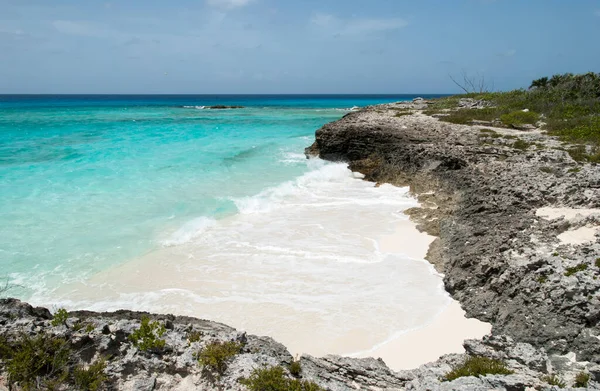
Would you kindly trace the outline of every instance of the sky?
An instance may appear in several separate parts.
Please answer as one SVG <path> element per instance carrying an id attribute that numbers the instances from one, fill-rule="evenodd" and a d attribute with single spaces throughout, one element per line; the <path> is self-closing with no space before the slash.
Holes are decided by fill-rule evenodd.
<path id="1" fill-rule="evenodd" d="M 532 79 L 557 73 L 600 71 L 600 0 L 249 0 L 0 0 L 0 93 L 205 94 L 356 93 L 459 93 L 448 75 L 460 78 L 463 71 L 473 78 L 484 77 L 490 89 L 499 90 L 528 87 Z"/>

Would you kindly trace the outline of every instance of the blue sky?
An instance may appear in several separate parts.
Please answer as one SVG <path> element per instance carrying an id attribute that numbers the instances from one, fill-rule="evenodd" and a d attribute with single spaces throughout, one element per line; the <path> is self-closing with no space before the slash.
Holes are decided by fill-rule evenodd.
<path id="1" fill-rule="evenodd" d="M 600 71 L 600 0 L 410 0 L 163 0 L 0 0 L 0 93 L 435 93 L 458 92 L 447 74 L 459 75 L 463 69 L 473 75 L 482 74 L 499 90 L 526 87 L 532 79 L 553 73 Z"/>

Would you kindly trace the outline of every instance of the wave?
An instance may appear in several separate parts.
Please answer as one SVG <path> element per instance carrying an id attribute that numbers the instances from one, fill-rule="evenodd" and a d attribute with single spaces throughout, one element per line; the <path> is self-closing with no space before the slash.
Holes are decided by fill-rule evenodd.
<path id="1" fill-rule="evenodd" d="M 215 219 L 207 217 L 200 217 L 186 223 L 171 235 L 169 239 L 163 240 L 162 243 L 165 246 L 175 246 L 189 242 L 198 237 L 206 230 L 213 226 L 218 222 Z"/>

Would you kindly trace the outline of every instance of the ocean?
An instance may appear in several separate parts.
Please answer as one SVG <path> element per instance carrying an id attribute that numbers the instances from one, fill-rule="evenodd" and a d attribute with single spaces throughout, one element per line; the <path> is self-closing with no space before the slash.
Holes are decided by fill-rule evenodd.
<path id="1" fill-rule="evenodd" d="M 381 250 L 380 239 L 394 234 L 398 224 L 409 224 L 402 210 L 418 205 L 406 190 L 387 185 L 376 188 L 348 170 L 345 165 L 306 158 L 302 151 L 314 141 L 314 132 L 325 123 L 339 119 L 355 107 L 411 99 L 410 95 L 298 96 L 0 96 L 0 276 L 14 286 L 9 294 L 37 304 L 104 310 L 127 308 L 190 315 L 224 322 L 255 333 L 271 335 L 297 351 L 344 353 L 360 352 L 429 322 L 450 302 L 430 264 L 405 252 Z M 241 109 L 221 110 L 205 109 L 211 105 L 241 105 Z"/>

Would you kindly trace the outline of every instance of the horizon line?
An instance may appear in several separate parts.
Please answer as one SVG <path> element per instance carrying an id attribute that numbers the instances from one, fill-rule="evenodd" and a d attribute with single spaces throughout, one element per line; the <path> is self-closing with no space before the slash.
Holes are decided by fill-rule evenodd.
<path id="1" fill-rule="evenodd" d="M 366 95 L 385 96 L 414 95 L 458 95 L 461 93 L 0 93 L 0 96 L 212 96 L 216 95 L 221 96 L 304 96 L 308 95 L 319 96 L 362 96 Z"/>

